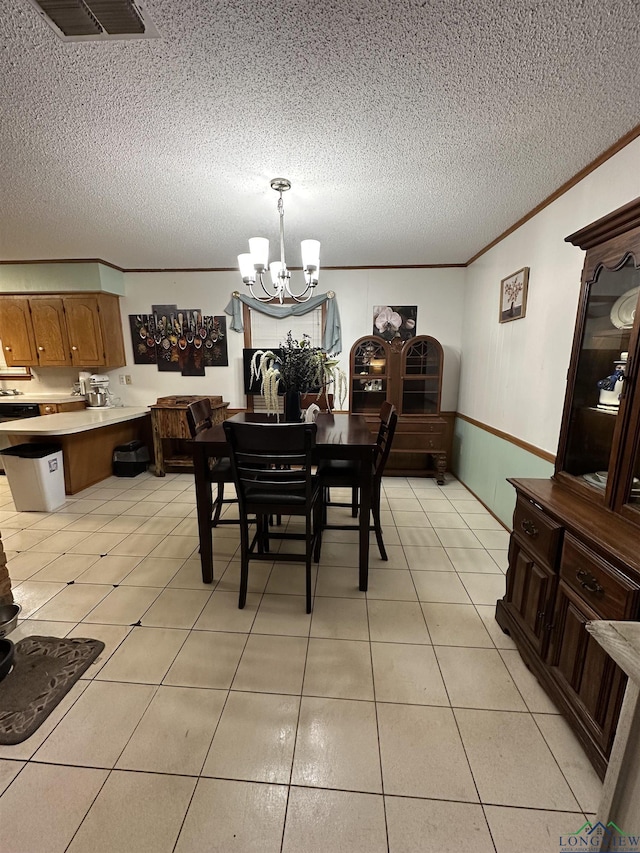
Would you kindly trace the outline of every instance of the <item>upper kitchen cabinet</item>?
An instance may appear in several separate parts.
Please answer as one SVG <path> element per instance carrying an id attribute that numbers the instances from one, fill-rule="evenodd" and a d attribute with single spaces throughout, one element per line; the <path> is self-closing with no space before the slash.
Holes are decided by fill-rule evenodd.
<path id="1" fill-rule="evenodd" d="M 80 368 L 84 367 L 101 366 L 109 368 L 117 368 L 126 364 L 118 297 L 109 293 L 69 295 L 65 297 L 66 324 L 69 334 L 72 364 Z"/>
<path id="2" fill-rule="evenodd" d="M 38 367 L 49 367 L 68 366 L 70 362 L 69 344 L 65 322 L 63 301 L 61 297 L 39 296 L 29 297 L 29 303 L 38 359 Z"/>
<path id="3" fill-rule="evenodd" d="M 28 299 L 20 296 L 1 296 L 0 301 L 0 335 L 5 361 L 8 367 L 31 367 L 39 365 Z"/>
<path id="4" fill-rule="evenodd" d="M 75 293 L 38 295 L 0 296 L 0 334 L 7 364 L 11 366 L 25 366 L 48 367 L 73 366 L 81 369 L 98 367 L 110 369 L 126 365 L 118 296 L 105 293 Z"/>

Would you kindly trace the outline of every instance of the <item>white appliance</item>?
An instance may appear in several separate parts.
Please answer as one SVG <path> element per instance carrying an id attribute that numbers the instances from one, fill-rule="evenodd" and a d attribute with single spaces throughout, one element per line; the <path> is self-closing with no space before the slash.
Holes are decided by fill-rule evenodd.
<path id="1" fill-rule="evenodd" d="M 109 388 L 110 382 L 108 375 L 91 374 L 86 382 L 87 389 L 86 394 L 87 403 L 89 409 L 110 408 L 114 406 L 113 397 Z"/>

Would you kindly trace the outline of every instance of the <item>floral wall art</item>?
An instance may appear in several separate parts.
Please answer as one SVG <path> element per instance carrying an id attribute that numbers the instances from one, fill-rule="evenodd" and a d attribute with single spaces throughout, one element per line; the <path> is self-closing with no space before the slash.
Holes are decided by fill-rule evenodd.
<path id="1" fill-rule="evenodd" d="M 501 280 L 501 295 L 499 321 L 501 323 L 523 318 L 526 312 L 526 306 L 528 285 L 529 269 L 530 268 L 526 267 Z"/>
<path id="2" fill-rule="evenodd" d="M 389 342 L 395 339 L 404 341 L 416 335 L 417 306 L 387 306 L 374 306 L 373 313 L 373 334 L 383 338 Z"/>
<path id="3" fill-rule="evenodd" d="M 155 364 L 160 372 L 179 372 L 184 376 L 204 376 L 206 367 L 228 365 L 226 333 L 226 317 L 203 315 L 200 309 L 190 308 L 179 308 L 175 305 L 153 305 L 149 314 L 129 315 L 134 360 L 135 364 Z"/>

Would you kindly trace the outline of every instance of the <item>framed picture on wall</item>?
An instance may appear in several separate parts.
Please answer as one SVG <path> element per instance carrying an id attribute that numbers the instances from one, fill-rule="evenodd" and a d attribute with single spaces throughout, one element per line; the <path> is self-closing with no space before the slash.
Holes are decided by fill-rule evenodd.
<path id="1" fill-rule="evenodd" d="M 525 267 L 505 278 L 501 280 L 500 299 L 499 322 L 503 323 L 518 319 L 524 318 L 526 311 L 529 272 L 529 268 Z"/>

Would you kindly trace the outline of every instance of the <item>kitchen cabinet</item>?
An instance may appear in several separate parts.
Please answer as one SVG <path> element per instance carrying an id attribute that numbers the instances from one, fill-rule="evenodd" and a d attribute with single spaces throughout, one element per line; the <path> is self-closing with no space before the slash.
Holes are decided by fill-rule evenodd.
<path id="1" fill-rule="evenodd" d="M 19 296 L 0 296 L 0 338 L 2 342 L 4 357 L 8 367 L 38 366 L 38 358 L 30 312 L 28 298 Z"/>
<path id="2" fill-rule="evenodd" d="M 626 681 L 624 674 L 588 632 L 586 625 L 593 620 L 640 620 L 640 389 L 638 382 L 640 312 L 636 311 L 640 289 L 640 198 L 565 239 L 586 251 L 555 471 L 551 480 L 510 480 L 517 493 L 505 596 L 496 605 L 496 620 L 512 636 L 524 660 L 565 715 L 600 775 L 604 776 L 613 743 Z"/>
<path id="3" fill-rule="evenodd" d="M 76 402 L 56 403 L 39 403 L 39 411 L 41 416 L 51 414 L 55 414 L 64 412 L 81 411 L 86 408 L 86 403 L 83 399 Z"/>
<path id="4" fill-rule="evenodd" d="M 112 369 L 126 365 L 124 343 L 118 299 L 116 295 L 104 293 L 63 294 L 0 296 L 0 333 L 7 363 L 11 366 L 19 366 L 97 368 Z"/>
<path id="5" fill-rule="evenodd" d="M 38 366 L 43 367 L 68 366 L 70 362 L 70 350 L 64 314 L 63 300 L 59 297 L 35 296 L 29 298 L 29 303 L 38 358 Z"/>
<path id="6" fill-rule="evenodd" d="M 440 416 L 443 360 L 443 351 L 439 341 L 423 334 L 404 341 L 398 339 L 390 342 L 375 336 L 361 338 L 354 343 L 350 355 L 350 411 L 364 415 L 371 424 L 377 426 L 378 413 L 383 402 L 388 401 L 395 406 L 399 418 L 392 448 L 386 469 L 388 473 L 434 476 L 443 484 L 447 461 L 447 449 L 450 443 L 450 428 L 447 420 Z"/>

